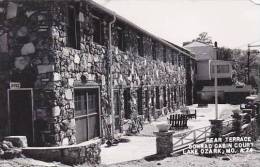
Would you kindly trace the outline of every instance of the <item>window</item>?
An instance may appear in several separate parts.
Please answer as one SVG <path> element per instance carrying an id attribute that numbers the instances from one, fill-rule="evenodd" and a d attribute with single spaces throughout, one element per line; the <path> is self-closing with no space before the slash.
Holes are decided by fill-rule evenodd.
<path id="1" fill-rule="evenodd" d="M 86 114 L 86 104 L 85 106 L 86 100 L 85 93 L 84 91 L 80 92 L 81 91 L 75 91 L 75 96 L 74 100 L 75 106 L 75 116 L 80 116 L 78 115 Z"/>
<path id="2" fill-rule="evenodd" d="M 174 88 L 174 101 L 176 104 L 177 100 L 177 90 L 178 89 Z"/>
<path id="3" fill-rule="evenodd" d="M 151 105 L 154 106 L 154 97 L 155 97 L 154 93 L 154 89 L 152 89 L 151 92 Z"/>
<path id="4" fill-rule="evenodd" d="M 79 3 L 75 3 L 68 6 L 68 16 L 67 33 L 67 46 L 76 49 L 80 49 L 80 24 L 78 20 L 75 19 L 78 17 L 79 12 Z"/>
<path id="5" fill-rule="evenodd" d="M 163 50 L 163 62 L 167 63 L 166 62 L 167 60 L 166 53 L 166 47 L 164 45 Z"/>
<path id="6" fill-rule="evenodd" d="M 182 62 L 182 58 L 180 54 L 178 56 L 178 65 L 181 66 Z"/>
<path id="7" fill-rule="evenodd" d="M 144 53 L 143 46 L 143 39 L 142 35 L 139 35 L 137 36 L 138 40 L 137 38 L 138 42 L 138 52 L 139 56 L 142 56 L 143 58 L 143 51 Z"/>
<path id="8" fill-rule="evenodd" d="M 217 65 L 217 73 L 229 73 L 229 65 Z M 214 65 L 212 65 L 211 68 L 211 73 L 215 73 Z"/>
<path id="9" fill-rule="evenodd" d="M 178 54 L 176 54 L 178 53 L 174 54 L 174 64 L 177 65 L 178 65 Z"/>
<path id="10" fill-rule="evenodd" d="M 173 66 L 175 63 L 175 58 L 174 51 L 172 51 L 171 54 L 171 60 Z"/>
<path id="11" fill-rule="evenodd" d="M 95 16 L 93 16 L 93 27 L 94 31 L 93 36 L 93 42 L 94 42 L 98 44 L 102 45 L 104 44 L 103 40 L 104 42 L 104 26 L 100 18 L 99 18 Z"/>
<path id="12" fill-rule="evenodd" d="M 132 113 L 131 109 L 131 105 L 130 100 L 131 99 L 130 92 L 130 88 L 126 88 L 124 91 L 123 95 L 124 97 L 124 105 L 125 115 L 125 119 L 130 119 L 131 117 L 131 113 Z"/>
<path id="13" fill-rule="evenodd" d="M 217 67 L 217 73 L 229 73 L 229 65 L 220 65 L 218 66 Z"/>
<path id="14" fill-rule="evenodd" d="M 160 109 L 160 99 L 159 88 L 157 85 L 156 90 L 156 109 Z"/>
<path id="15" fill-rule="evenodd" d="M 143 113 L 142 108 L 143 110 L 142 103 L 142 99 L 143 97 L 142 92 L 142 88 L 139 88 L 137 91 L 137 101 L 138 113 L 139 115 L 143 115 Z"/>
<path id="16" fill-rule="evenodd" d="M 121 51 L 125 51 L 126 49 L 125 42 L 124 31 L 123 26 L 119 26 L 121 27 L 117 27 L 118 37 L 118 47 Z"/>
<path id="17" fill-rule="evenodd" d="M 163 106 L 166 107 L 167 106 L 167 102 L 166 97 L 167 99 L 166 91 L 166 87 L 164 85 L 163 90 Z"/>
<path id="18" fill-rule="evenodd" d="M 156 48 L 156 41 L 152 41 L 152 52 L 153 60 L 156 60 L 157 59 Z"/>

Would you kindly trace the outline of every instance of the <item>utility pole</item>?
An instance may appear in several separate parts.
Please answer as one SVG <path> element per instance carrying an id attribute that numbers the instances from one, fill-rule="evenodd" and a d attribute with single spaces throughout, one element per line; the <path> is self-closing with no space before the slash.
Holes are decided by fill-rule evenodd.
<path id="1" fill-rule="evenodd" d="M 250 84 L 250 53 L 251 55 L 250 48 L 253 47 L 260 47 L 260 45 L 252 45 L 248 44 L 248 49 L 247 56 L 248 56 L 247 60 L 247 64 L 248 72 L 247 70 L 248 74 L 247 72 L 247 78 L 248 82 L 246 83 Z"/>
<path id="2" fill-rule="evenodd" d="M 214 75 L 215 73 L 214 81 L 215 95 L 215 108 L 216 120 L 218 120 L 218 90 L 217 87 L 218 89 L 217 82 L 217 76 L 218 78 L 217 73 L 217 64 L 215 60 L 214 67 Z"/>
<path id="3" fill-rule="evenodd" d="M 249 61 L 250 57 L 250 46 L 248 43 L 248 48 L 247 57 L 248 55 L 247 64 L 248 70 L 247 73 L 248 71 L 247 77 L 248 75 L 247 79 L 247 83 L 249 86 L 250 82 L 250 59 Z"/>

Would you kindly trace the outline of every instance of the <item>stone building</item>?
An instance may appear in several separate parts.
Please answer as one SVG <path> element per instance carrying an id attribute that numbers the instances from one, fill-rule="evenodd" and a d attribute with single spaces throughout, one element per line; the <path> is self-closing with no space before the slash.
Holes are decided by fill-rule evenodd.
<path id="1" fill-rule="evenodd" d="M 106 137 L 123 132 L 123 120 L 130 119 L 136 115 L 142 115 L 146 121 L 151 121 L 161 115 L 161 109 L 165 107 L 172 111 L 186 104 L 193 104 L 193 90 L 195 61 L 193 55 L 188 51 L 153 35 L 109 10 L 89 0 L 71 1 L 37 0 L 5 0 L 0 2 L 0 119 L 1 136 L 8 135 L 26 135 L 30 145 L 39 146 L 43 145 L 52 146 L 69 145 L 96 138 Z"/>

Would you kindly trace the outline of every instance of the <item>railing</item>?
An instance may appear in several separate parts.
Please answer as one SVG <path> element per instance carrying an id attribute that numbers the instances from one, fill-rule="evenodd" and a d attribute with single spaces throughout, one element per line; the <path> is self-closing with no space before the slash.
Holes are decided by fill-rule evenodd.
<path id="1" fill-rule="evenodd" d="M 201 128 L 200 128 L 184 132 L 173 134 L 173 152 L 178 152 L 188 147 L 189 144 L 200 143 L 205 142 L 207 137 L 211 136 L 210 135 L 211 130 L 211 126 L 206 126 Z"/>

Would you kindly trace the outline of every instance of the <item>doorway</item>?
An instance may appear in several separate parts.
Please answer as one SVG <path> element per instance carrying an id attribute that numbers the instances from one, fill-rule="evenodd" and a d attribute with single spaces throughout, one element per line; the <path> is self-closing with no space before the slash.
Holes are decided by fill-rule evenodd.
<path id="1" fill-rule="evenodd" d="M 115 123 L 115 133 L 120 133 L 121 131 L 121 106 L 120 91 L 118 90 L 114 90 L 114 94 L 113 98 L 114 98 L 113 102 L 114 104 L 114 118 L 115 120 L 114 119 Z"/>
<path id="2" fill-rule="evenodd" d="M 34 144 L 34 139 L 33 112 L 33 93 L 32 89 L 22 88 L 24 89 L 14 89 L 16 90 L 9 89 L 8 92 L 8 111 L 9 133 L 10 135 L 21 136 L 26 136 L 27 138 L 28 145 L 31 146 Z"/>
<path id="3" fill-rule="evenodd" d="M 124 105 L 125 119 L 130 119 L 131 117 L 132 112 L 131 109 L 131 104 L 130 100 L 131 102 L 130 88 L 126 88 L 123 93 L 124 99 Z"/>
<path id="4" fill-rule="evenodd" d="M 99 89 L 97 88 L 75 88 L 74 91 L 75 114 L 76 126 L 76 135 L 77 143 L 80 143 L 100 136 L 100 112 L 99 93 Z"/>

